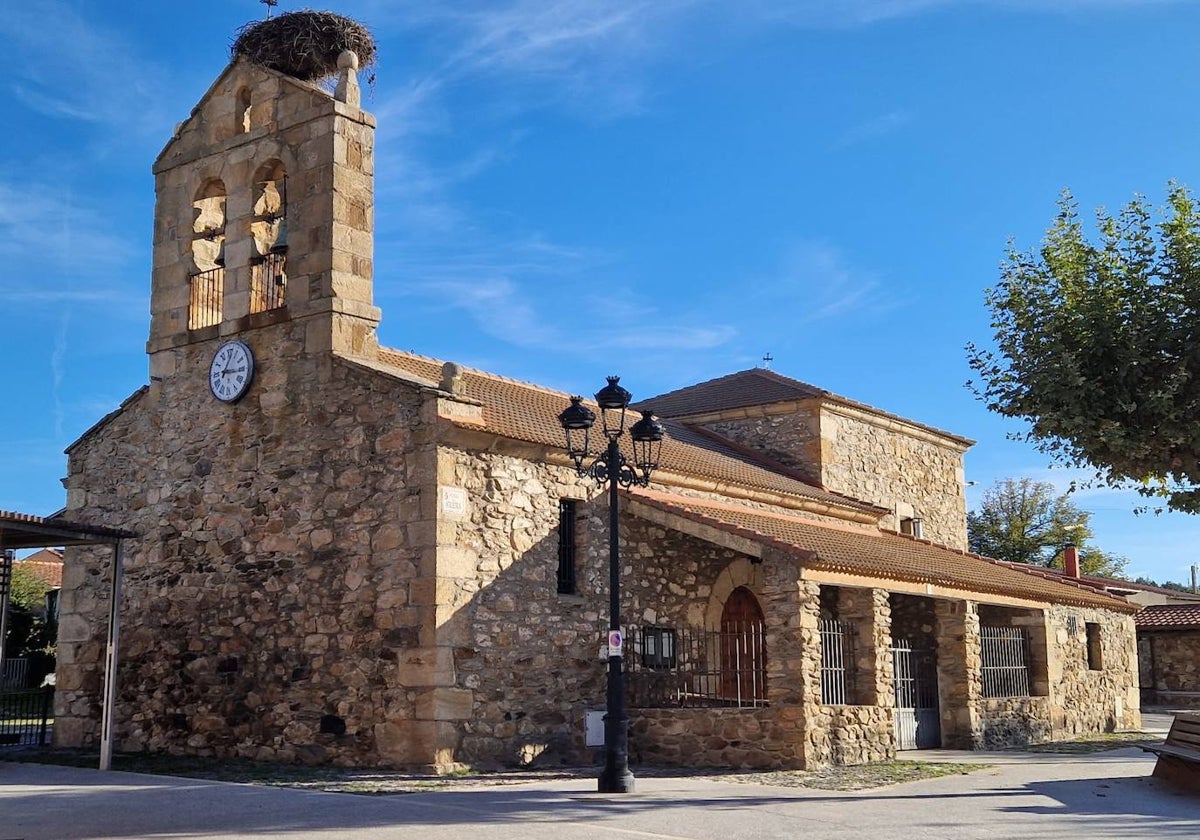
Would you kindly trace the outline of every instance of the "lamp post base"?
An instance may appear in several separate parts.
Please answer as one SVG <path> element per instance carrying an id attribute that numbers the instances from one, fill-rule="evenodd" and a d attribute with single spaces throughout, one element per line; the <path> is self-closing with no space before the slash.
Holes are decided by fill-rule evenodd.
<path id="1" fill-rule="evenodd" d="M 628 769 L 610 768 L 606 767 L 598 779 L 598 793 L 633 793 L 635 785 L 635 780 L 633 775 Z"/>

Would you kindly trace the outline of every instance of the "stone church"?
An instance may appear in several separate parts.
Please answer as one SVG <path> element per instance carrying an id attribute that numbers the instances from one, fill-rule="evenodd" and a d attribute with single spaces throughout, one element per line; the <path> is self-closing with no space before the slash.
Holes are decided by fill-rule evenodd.
<path id="1" fill-rule="evenodd" d="M 360 107 L 353 56 L 344 55 L 336 93 L 238 58 L 223 71 L 157 158 L 148 383 L 69 447 L 68 517 L 137 532 L 127 545 L 115 735 L 117 748 L 366 766 L 402 765 L 438 768 L 587 759 L 587 713 L 604 706 L 605 663 L 599 656 L 607 615 L 607 499 L 569 460 L 557 419 L 570 397 L 545 388 L 378 345 L 373 290 L 373 117 Z M 972 442 L 766 370 L 738 372 L 648 400 L 668 432 L 651 486 L 621 491 L 619 516 L 632 759 L 650 762 L 797 768 L 885 759 L 904 749 L 1027 743 L 1139 725 L 1133 605 L 1079 581 L 1035 575 L 967 553 L 962 456 Z M 54 736 L 59 747 L 98 741 L 107 608 L 108 552 L 71 547 L 63 578 Z"/>

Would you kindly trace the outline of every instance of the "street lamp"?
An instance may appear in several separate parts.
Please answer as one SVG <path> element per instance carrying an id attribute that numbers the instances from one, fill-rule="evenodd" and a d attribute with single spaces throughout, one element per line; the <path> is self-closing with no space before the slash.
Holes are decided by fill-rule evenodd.
<path id="1" fill-rule="evenodd" d="M 651 473 L 656 467 L 665 429 L 648 410 L 643 410 L 641 418 L 629 430 L 634 456 L 632 463 L 620 452 L 619 440 L 625 429 L 625 414 L 632 395 L 619 385 L 619 376 L 609 376 L 607 385 L 594 396 L 601 411 L 603 433 L 607 440 L 607 448 L 588 465 L 590 431 L 596 419 L 595 413 L 582 404 L 581 396 L 571 396 L 571 405 L 558 416 L 565 433 L 568 452 L 579 474 L 588 476 L 609 487 L 609 633 L 605 731 L 605 766 L 599 778 L 598 790 L 602 793 L 625 793 L 634 791 L 634 778 L 628 767 L 628 715 L 625 691 L 619 606 L 618 489 L 624 487 L 648 485 Z"/>

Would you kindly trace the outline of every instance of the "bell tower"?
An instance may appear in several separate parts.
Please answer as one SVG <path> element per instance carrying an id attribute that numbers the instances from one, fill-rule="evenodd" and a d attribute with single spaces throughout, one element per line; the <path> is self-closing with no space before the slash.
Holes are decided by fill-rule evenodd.
<path id="1" fill-rule="evenodd" d="M 374 357 L 380 312 L 373 304 L 373 151 L 375 119 L 361 108 L 357 54 L 346 51 L 339 58 L 335 93 L 240 57 L 230 63 L 177 130 L 154 164 L 156 199 L 154 230 L 150 334 L 147 346 L 152 381 L 163 382 L 192 367 L 219 342 L 233 337 L 301 354 L 331 353 L 369 359 Z"/>

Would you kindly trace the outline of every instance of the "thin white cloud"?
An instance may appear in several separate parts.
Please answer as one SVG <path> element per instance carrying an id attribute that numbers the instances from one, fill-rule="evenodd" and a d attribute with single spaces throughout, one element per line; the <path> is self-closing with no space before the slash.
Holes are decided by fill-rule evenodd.
<path id="1" fill-rule="evenodd" d="M 878 314 L 889 310 L 896 305 L 897 295 L 885 293 L 880 277 L 875 271 L 854 265 L 842 250 L 826 242 L 814 241 L 801 241 L 790 248 L 783 256 L 775 273 L 752 284 L 757 289 L 755 309 L 768 312 L 787 312 L 789 317 L 800 321 L 811 322 Z"/>
<path id="2" fill-rule="evenodd" d="M 135 252 L 128 242 L 113 232 L 110 220 L 100 210 L 89 207 L 74 199 L 69 190 L 61 185 L 45 182 L 8 183 L 0 181 L 0 258 L 10 264 L 21 262 L 27 265 L 54 268 L 55 274 L 94 275 L 106 273 L 125 263 Z M 39 272 L 39 286 L 15 286 L 18 279 L 10 275 L 0 286 L 0 294 L 24 295 L 28 299 L 56 299 L 69 290 L 47 287 L 44 282 L 46 273 Z M 98 292 L 93 286 L 85 294 L 94 295 Z"/>
<path id="3" fill-rule="evenodd" d="M 106 25 L 101 15 L 83 16 L 74 4 L 47 0 L 26 0 L 8 5 L 0 19 L 0 41 L 6 46 L 0 53 L 0 73 L 6 80 L 12 96 L 33 111 L 55 118 L 119 125 L 126 140 L 131 133 L 156 129 L 161 125 L 160 92 L 161 69 L 133 49 L 130 42 Z"/>
<path id="4" fill-rule="evenodd" d="M 835 142 L 835 148 L 849 148 L 890 134 L 908 125 L 912 120 L 911 115 L 903 110 L 895 110 L 871 119 L 847 129 Z"/>

